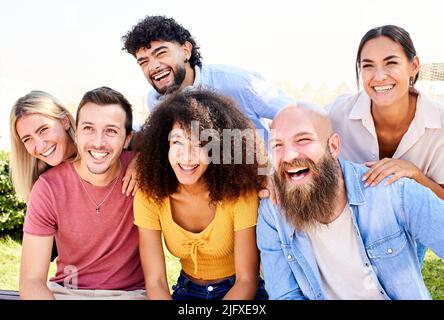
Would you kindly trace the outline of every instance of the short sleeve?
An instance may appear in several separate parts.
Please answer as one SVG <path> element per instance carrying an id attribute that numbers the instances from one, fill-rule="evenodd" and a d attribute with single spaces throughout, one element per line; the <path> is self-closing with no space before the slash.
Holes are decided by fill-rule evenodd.
<path id="1" fill-rule="evenodd" d="M 133 205 L 134 213 L 134 224 L 139 227 L 151 230 L 161 230 L 160 219 L 160 208 L 154 200 L 149 198 L 139 189 L 136 193 L 134 199 Z"/>
<path id="2" fill-rule="evenodd" d="M 55 234 L 57 229 L 57 224 L 56 213 L 54 210 L 54 197 L 51 189 L 46 180 L 39 178 L 35 183 L 31 191 L 27 207 L 27 211 L 24 222 L 23 231 L 26 233 L 39 236 L 50 236 Z"/>
<path id="3" fill-rule="evenodd" d="M 259 201 L 258 197 L 257 192 L 251 192 L 246 195 L 242 196 L 235 202 L 233 206 L 234 226 L 234 231 L 238 231 L 244 229 L 254 226 L 257 224 L 258 211 Z"/>

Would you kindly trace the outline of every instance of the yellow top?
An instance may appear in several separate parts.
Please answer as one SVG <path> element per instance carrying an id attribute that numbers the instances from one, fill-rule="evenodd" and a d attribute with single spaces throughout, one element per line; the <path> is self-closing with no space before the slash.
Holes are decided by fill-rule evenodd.
<path id="1" fill-rule="evenodd" d="M 258 212 L 258 197 L 255 192 L 232 201 L 219 202 L 216 208 L 215 216 L 206 228 L 198 233 L 189 232 L 174 222 L 172 215 L 169 196 L 165 198 L 160 208 L 153 199 L 147 197 L 142 191 L 137 191 L 134 200 L 134 210 L 135 224 L 140 227 L 152 230 L 161 230 L 168 250 L 175 256 L 179 258 L 183 271 L 196 279 L 211 280 L 227 277 L 235 274 L 234 253 L 234 232 L 251 227 L 256 225 Z"/>

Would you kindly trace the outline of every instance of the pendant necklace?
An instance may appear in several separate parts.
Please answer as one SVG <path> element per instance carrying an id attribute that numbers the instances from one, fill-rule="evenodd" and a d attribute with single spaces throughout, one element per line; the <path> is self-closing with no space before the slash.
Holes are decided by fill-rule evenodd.
<path id="1" fill-rule="evenodd" d="M 117 184 L 118 178 L 120 175 L 120 170 L 118 175 L 114 180 L 113 185 L 111 189 L 108 193 L 100 203 L 97 203 L 93 197 L 90 194 L 86 188 L 83 182 L 83 180 L 80 176 L 79 174 L 78 174 L 80 182 L 83 188 L 91 202 L 95 205 L 96 210 L 96 214 L 99 214 L 100 212 L 100 207 L 108 198 L 112 193 L 115 188 L 116 184 Z"/>

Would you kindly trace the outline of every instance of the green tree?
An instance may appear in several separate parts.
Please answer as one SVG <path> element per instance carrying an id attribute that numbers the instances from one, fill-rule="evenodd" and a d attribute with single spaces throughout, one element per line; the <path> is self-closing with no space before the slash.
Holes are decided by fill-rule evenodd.
<path id="1" fill-rule="evenodd" d="M 7 235 L 16 236 L 17 234 L 21 234 L 22 227 L 26 210 L 26 204 L 17 198 L 14 191 L 9 175 L 9 154 L 4 151 L 0 151 L 0 237 Z"/>

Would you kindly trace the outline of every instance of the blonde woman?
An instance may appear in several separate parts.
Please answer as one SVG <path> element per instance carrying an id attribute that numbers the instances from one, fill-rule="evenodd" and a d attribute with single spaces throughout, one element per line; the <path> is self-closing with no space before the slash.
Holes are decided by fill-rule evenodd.
<path id="1" fill-rule="evenodd" d="M 51 167 L 59 165 L 63 162 L 75 158 L 77 151 L 74 139 L 75 122 L 73 117 L 67 109 L 53 96 L 43 91 L 32 91 L 17 100 L 10 113 L 10 131 L 11 143 L 10 168 L 12 181 L 16 194 L 26 202 L 33 185 L 40 175 Z M 126 173 L 122 192 L 130 193 L 137 190 L 135 171 L 131 165 Z"/>

